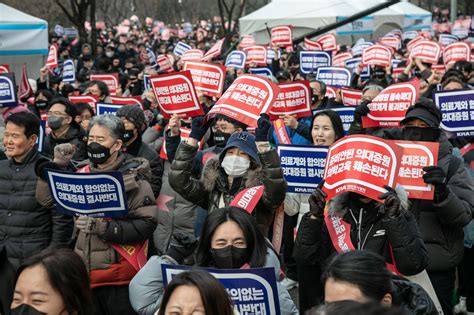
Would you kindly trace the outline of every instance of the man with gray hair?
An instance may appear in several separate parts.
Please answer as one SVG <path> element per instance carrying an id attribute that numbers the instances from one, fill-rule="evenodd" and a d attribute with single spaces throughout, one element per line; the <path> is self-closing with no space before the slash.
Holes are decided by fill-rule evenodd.
<path id="1" fill-rule="evenodd" d="M 112 171 L 120 171 L 123 175 L 123 180 L 127 197 L 128 215 L 119 219 L 105 219 L 83 216 L 76 218 L 75 225 L 77 232 L 75 250 L 83 259 L 90 273 L 91 285 L 93 290 L 94 304 L 97 314 L 134 314 L 128 298 L 128 284 L 137 271 L 129 261 L 130 257 L 124 257 L 123 251 L 116 250 L 117 246 L 122 248 L 126 246 L 128 253 L 137 252 L 152 235 L 157 223 L 155 218 L 157 210 L 154 195 L 150 185 L 147 181 L 151 175 L 148 161 L 142 158 L 133 158 L 122 152 L 123 141 L 122 139 L 125 128 L 121 119 L 113 115 L 103 115 L 94 117 L 90 122 L 87 145 L 87 151 L 89 159 L 80 165 L 78 172 L 89 173 Z M 64 166 L 68 160 L 74 153 L 75 148 L 69 144 L 64 144 L 57 150 L 54 162 L 59 162 L 56 167 Z M 53 201 L 47 184 L 43 179 L 38 186 L 37 199 L 42 205 L 50 205 Z"/>

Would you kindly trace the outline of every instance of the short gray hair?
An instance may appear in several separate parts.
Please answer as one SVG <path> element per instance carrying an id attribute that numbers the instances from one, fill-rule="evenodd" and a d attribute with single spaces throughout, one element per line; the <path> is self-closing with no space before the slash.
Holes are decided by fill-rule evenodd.
<path id="1" fill-rule="evenodd" d="M 90 120 L 88 131 L 90 131 L 94 125 L 101 126 L 109 130 L 109 134 L 114 140 L 121 139 L 125 130 L 124 124 L 120 118 L 112 114 L 105 114 L 103 115 L 95 116 Z"/>

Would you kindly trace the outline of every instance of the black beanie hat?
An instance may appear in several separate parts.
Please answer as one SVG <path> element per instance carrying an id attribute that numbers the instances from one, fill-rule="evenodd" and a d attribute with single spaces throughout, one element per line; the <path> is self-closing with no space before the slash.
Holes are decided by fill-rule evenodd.
<path id="1" fill-rule="evenodd" d="M 139 132 L 143 132 L 145 130 L 146 126 L 146 121 L 145 116 L 143 111 L 140 107 L 139 105 L 125 105 L 121 107 L 120 107 L 116 113 L 117 118 L 118 117 L 123 117 L 125 118 L 133 124 Z"/>

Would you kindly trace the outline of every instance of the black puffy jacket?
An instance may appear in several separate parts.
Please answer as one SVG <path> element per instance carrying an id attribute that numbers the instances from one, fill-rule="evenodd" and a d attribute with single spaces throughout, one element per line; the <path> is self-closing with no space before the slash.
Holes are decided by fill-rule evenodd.
<path id="1" fill-rule="evenodd" d="M 393 282 L 393 298 L 392 303 L 400 307 L 405 310 L 407 314 L 414 315 L 439 315 L 433 302 L 429 296 L 423 288 L 417 284 L 403 279 L 398 277 L 394 277 Z"/>
<path id="2" fill-rule="evenodd" d="M 243 177 L 235 179 L 231 188 L 228 188 L 227 180 L 227 176 L 220 164 L 218 156 L 209 160 L 203 169 L 201 179 L 196 179 L 192 177 L 192 164 L 197 152 L 198 148 L 182 142 L 179 146 L 177 151 L 169 173 L 169 183 L 173 189 L 186 199 L 202 207 L 210 212 L 222 206 L 227 206 L 239 192 L 246 188 L 262 185 L 264 185 L 264 193 L 253 213 L 260 229 L 265 236 L 267 235 L 272 221 L 275 209 L 279 207 L 284 201 L 287 185 L 280 166 L 280 159 L 275 149 L 259 154 L 261 166 L 250 170 Z M 225 204 L 221 205 L 221 197 Z"/>
<path id="3" fill-rule="evenodd" d="M 22 163 L 16 163 L 12 160 L 0 160 L 0 248 L 5 247 L 10 261 L 16 268 L 27 258 L 51 245 L 67 245 L 71 239 L 73 227 L 72 218 L 56 213 L 55 209 L 50 209 L 40 206 L 35 197 L 38 179 L 35 173 L 35 163 L 41 156 L 36 149 L 32 149 Z"/>
<path id="4" fill-rule="evenodd" d="M 76 146 L 76 150 L 72 158 L 73 161 L 80 162 L 88 159 L 87 152 L 87 147 L 85 141 L 85 133 L 77 124 L 72 124 L 69 129 L 63 137 L 59 138 L 55 138 L 51 131 L 45 139 L 43 147 L 42 154 L 51 159 L 55 158 L 54 157 L 54 147 L 59 144 L 70 143 Z M 76 168 L 71 167 L 72 171 Z"/>

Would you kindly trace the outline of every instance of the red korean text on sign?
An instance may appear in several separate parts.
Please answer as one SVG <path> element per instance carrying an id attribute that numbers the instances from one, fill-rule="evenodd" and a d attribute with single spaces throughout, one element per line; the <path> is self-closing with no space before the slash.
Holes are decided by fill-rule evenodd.
<path id="1" fill-rule="evenodd" d="M 150 76 L 150 84 L 156 97 L 162 115 L 168 119 L 174 114 L 180 114 L 187 118 L 189 117 L 200 116 L 204 114 L 193 85 L 191 74 L 189 71 L 183 71 L 178 73 L 173 73 L 155 76 Z"/>
<path id="2" fill-rule="evenodd" d="M 95 80 L 104 82 L 107 86 L 111 95 L 115 95 L 117 94 L 118 82 L 118 73 L 110 73 L 108 74 L 91 74 L 90 77 L 90 81 L 94 81 Z"/>
<path id="3" fill-rule="evenodd" d="M 427 40 L 423 40 L 416 43 L 412 48 L 410 52 L 410 58 L 418 58 L 424 62 L 434 64 L 438 63 L 438 61 L 441 52 L 441 48 L 439 44 L 435 42 Z"/>
<path id="4" fill-rule="evenodd" d="M 353 57 L 351 52 L 344 52 L 346 53 L 341 53 L 336 55 L 332 57 L 332 66 L 337 67 L 345 67 L 345 64 L 346 60 L 350 59 Z"/>
<path id="5" fill-rule="evenodd" d="M 322 50 L 322 46 L 318 42 L 310 40 L 311 39 L 305 38 L 304 41 L 304 49 L 308 51 L 320 51 Z"/>
<path id="6" fill-rule="evenodd" d="M 200 61 L 204 56 L 204 54 L 202 50 L 196 49 L 190 49 L 183 53 L 183 54 L 181 57 L 181 61 L 185 62 L 186 61 Z"/>
<path id="7" fill-rule="evenodd" d="M 362 123 L 364 128 L 373 127 L 399 127 L 400 122 L 404 119 L 408 107 L 414 105 L 419 96 L 420 83 L 418 79 L 415 79 L 409 82 L 394 84 L 383 90 L 368 106 L 370 110 L 367 116 L 362 116 Z"/>
<path id="8" fill-rule="evenodd" d="M 448 66 L 455 63 L 457 61 L 459 61 L 464 60 L 469 62 L 471 59 L 471 48 L 469 44 L 465 42 L 459 42 L 457 43 L 453 43 L 445 47 L 443 53 L 443 57 L 444 63 L 447 67 Z"/>
<path id="9" fill-rule="evenodd" d="M 364 65 L 376 65 L 385 67 L 391 65 L 392 54 L 391 50 L 387 47 L 379 44 L 377 44 L 364 49 L 363 52 L 362 61 Z"/>
<path id="10" fill-rule="evenodd" d="M 0 64 L 0 73 L 8 73 L 10 70 L 10 68 L 8 64 Z"/>
<path id="11" fill-rule="evenodd" d="M 94 109 L 95 112 L 96 102 L 98 101 L 98 97 L 96 95 L 88 94 L 89 95 L 70 96 L 68 97 L 71 102 L 75 104 L 76 103 L 84 102 L 88 104 Z"/>
<path id="12" fill-rule="evenodd" d="M 54 44 L 50 46 L 48 55 L 46 63 L 46 65 L 49 69 L 53 69 L 58 67 L 58 57 L 57 46 Z"/>
<path id="13" fill-rule="evenodd" d="M 193 82 L 196 89 L 201 91 L 204 95 L 220 97 L 222 93 L 224 85 L 226 70 L 225 66 L 202 62 L 185 62 L 183 69 L 191 72 Z"/>
<path id="14" fill-rule="evenodd" d="M 346 106 L 355 106 L 360 105 L 361 100 L 362 96 L 362 91 L 343 88 L 342 90 L 341 88 L 341 93 L 342 103 Z"/>
<path id="15" fill-rule="evenodd" d="M 337 46 L 336 37 L 334 34 L 330 34 L 322 36 L 315 41 L 320 44 L 322 48 L 322 50 L 327 51 L 333 51 L 337 50 Z"/>
<path id="16" fill-rule="evenodd" d="M 269 115 L 272 120 L 278 119 L 279 116 L 288 115 L 296 115 L 297 118 L 311 116 L 311 109 L 310 90 L 309 81 L 306 80 L 300 81 L 288 83 L 282 83 L 278 85 L 280 87 L 280 91 L 274 104 L 270 110 Z"/>
<path id="17" fill-rule="evenodd" d="M 280 26 L 272 28 L 271 33 L 271 43 L 280 47 L 282 47 L 291 46 L 293 42 L 292 41 L 292 30 L 291 26 Z"/>
<path id="18" fill-rule="evenodd" d="M 391 146 L 388 142 L 376 137 L 361 135 L 354 135 L 343 138 L 330 146 L 326 162 L 323 190 L 328 194 L 327 201 L 343 192 L 350 191 L 379 201 L 378 196 L 385 192 L 384 184 L 395 188 L 401 154 L 401 148 L 397 146 Z"/>
<path id="19" fill-rule="evenodd" d="M 399 49 L 401 46 L 401 40 L 399 37 L 391 36 L 386 36 L 388 37 L 383 37 L 379 39 L 382 44 L 393 48 L 395 49 Z"/>
<path id="20" fill-rule="evenodd" d="M 132 105 L 139 105 L 143 110 L 142 100 L 141 102 L 141 97 L 137 96 L 126 97 L 112 96 L 110 97 L 112 105 L 113 104 Z"/>
<path id="21" fill-rule="evenodd" d="M 231 118 L 239 121 L 251 127 L 256 127 L 260 114 L 269 112 L 280 90 L 278 86 L 267 79 L 257 75 L 246 74 L 238 77 L 211 109 L 208 114 L 208 118 L 211 118 L 218 114 L 222 114 Z"/>
<path id="22" fill-rule="evenodd" d="M 246 54 L 246 64 L 248 65 L 252 63 L 253 63 L 257 66 L 266 66 L 267 64 L 267 51 L 266 47 L 260 46 L 251 46 L 243 49 L 243 50 Z"/>

